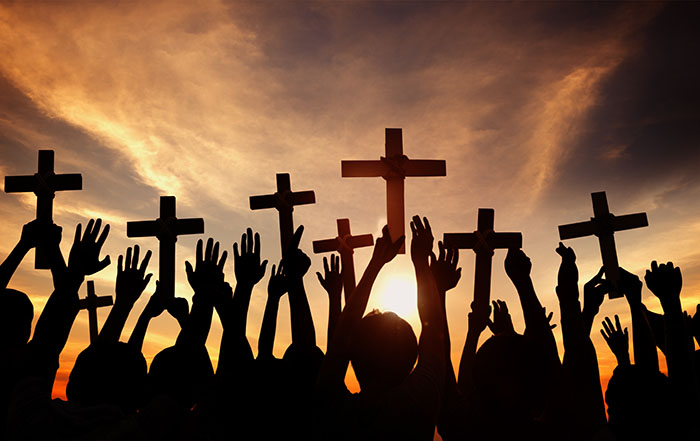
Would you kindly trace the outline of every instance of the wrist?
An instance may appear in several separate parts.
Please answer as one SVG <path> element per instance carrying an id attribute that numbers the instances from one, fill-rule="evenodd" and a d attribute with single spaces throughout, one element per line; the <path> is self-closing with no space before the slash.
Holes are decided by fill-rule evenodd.
<path id="1" fill-rule="evenodd" d="M 617 363 L 618 361 L 618 366 L 630 366 L 631 364 L 630 358 L 628 352 L 627 354 L 621 355 L 616 355 Z"/>

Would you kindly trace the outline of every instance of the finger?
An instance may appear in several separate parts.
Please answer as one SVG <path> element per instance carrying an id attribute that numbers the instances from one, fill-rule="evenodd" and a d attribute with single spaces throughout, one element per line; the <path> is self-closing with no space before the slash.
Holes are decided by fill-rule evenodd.
<path id="1" fill-rule="evenodd" d="M 199 239 L 196 246 L 196 263 L 195 263 L 197 266 L 200 265 L 203 260 L 203 250 L 202 252 L 203 247 L 203 243 L 202 239 Z"/>
<path id="2" fill-rule="evenodd" d="M 279 263 L 278 268 L 278 275 L 283 275 L 283 266 L 282 259 Z"/>
<path id="3" fill-rule="evenodd" d="M 423 217 L 424 227 L 425 225 L 425 230 L 432 233 L 432 231 L 431 226 L 427 217 Z"/>
<path id="4" fill-rule="evenodd" d="M 399 237 L 392 248 L 393 252 L 395 253 L 399 252 L 398 251 L 403 245 L 405 241 L 405 235 L 401 235 L 403 236 Z"/>
<path id="5" fill-rule="evenodd" d="M 217 241 L 214 245 L 212 255 L 212 261 L 215 263 L 213 264 L 217 264 L 219 259 L 219 249 L 220 245 Z"/>
<path id="6" fill-rule="evenodd" d="M 445 258 L 445 247 L 442 241 L 438 241 L 438 247 L 439 251 L 438 256 L 438 260 L 444 260 Z"/>
<path id="7" fill-rule="evenodd" d="M 85 229 L 85 233 L 82 239 L 85 241 L 86 240 L 88 240 L 92 233 L 92 231 L 94 224 L 94 220 L 92 219 L 90 219 L 87 224 Z"/>
<path id="8" fill-rule="evenodd" d="M 324 279 L 320 272 L 316 272 L 317 277 L 321 285 L 325 287 L 324 283 L 325 283 Z"/>
<path id="9" fill-rule="evenodd" d="M 651 268 L 652 272 L 654 272 L 658 270 L 658 266 L 657 261 L 653 260 L 651 263 Z"/>
<path id="10" fill-rule="evenodd" d="M 233 246 L 234 256 L 234 264 L 240 257 L 238 249 L 238 244 L 234 242 Z"/>
<path id="11" fill-rule="evenodd" d="M 409 223 L 412 234 L 412 237 L 415 237 L 417 234 L 417 230 L 416 226 L 412 220 L 410 223 Z"/>
<path id="12" fill-rule="evenodd" d="M 605 270 L 605 269 L 602 265 L 598 272 L 593 278 L 592 280 L 601 280 L 604 274 Z"/>
<path id="13" fill-rule="evenodd" d="M 486 321 L 488 327 L 494 335 L 496 333 L 494 329 L 494 324 L 490 318 L 487 318 Z"/>
<path id="14" fill-rule="evenodd" d="M 605 321 L 603 321 L 602 324 L 604 330 L 609 334 L 611 334 L 611 333 L 610 329 Z"/>
<path id="15" fill-rule="evenodd" d="M 209 237 L 207 240 L 204 257 L 204 261 L 209 262 L 212 260 L 213 242 L 213 238 Z"/>
<path id="16" fill-rule="evenodd" d="M 609 338 L 608 337 L 604 331 L 604 330 L 601 329 L 601 334 L 605 340 L 608 345 L 610 344 Z"/>
<path id="17" fill-rule="evenodd" d="M 293 236 L 288 247 L 288 252 L 294 250 L 294 249 L 298 249 L 302 235 L 303 235 L 304 227 L 303 225 L 302 225 L 298 227 Z"/>
<path id="18" fill-rule="evenodd" d="M 74 244 L 80 242 L 80 240 L 82 232 L 82 225 L 79 223 L 76 227 L 74 239 Z"/>
<path id="19" fill-rule="evenodd" d="M 221 258 L 218 265 L 218 270 L 223 273 L 228 254 L 227 251 L 223 251 Z"/>
<path id="20" fill-rule="evenodd" d="M 97 236 L 100 231 L 102 224 L 102 219 L 98 218 L 94 225 L 93 229 L 91 232 L 90 237 L 90 241 L 94 243 L 97 238 Z"/>
<path id="21" fill-rule="evenodd" d="M 145 272 L 152 256 L 152 254 L 151 250 L 148 250 L 138 270 L 145 274 Z"/>
<path id="22" fill-rule="evenodd" d="M 560 256 L 564 257 L 564 253 L 566 248 L 562 242 L 559 242 L 559 244 L 557 248 L 555 250 Z"/>
<path id="23" fill-rule="evenodd" d="M 607 324 L 609 329 L 613 330 L 614 329 L 612 321 L 609 317 L 606 317 L 605 320 Z"/>
<path id="24" fill-rule="evenodd" d="M 132 262 L 131 267 L 133 269 L 137 269 L 138 267 L 139 260 L 140 254 L 140 249 L 139 245 L 135 245 L 134 248 L 134 253 Z"/>
<path id="25" fill-rule="evenodd" d="M 416 231 L 421 234 L 424 229 L 423 224 L 422 226 L 421 220 L 419 216 L 416 215 L 412 217 L 412 220 L 416 228 Z"/>
<path id="26" fill-rule="evenodd" d="M 253 233 L 251 228 L 247 228 L 246 232 L 248 245 L 247 251 L 248 253 L 252 253 L 254 248 L 254 238 Z"/>
<path id="27" fill-rule="evenodd" d="M 125 268 L 127 270 L 131 269 L 132 257 L 132 248 L 130 247 L 128 247 L 126 252 L 125 263 L 126 261 Z"/>
<path id="28" fill-rule="evenodd" d="M 459 249 L 455 247 L 451 249 L 453 249 L 453 267 L 455 267 L 458 265 L 459 259 Z"/>
<path id="29" fill-rule="evenodd" d="M 429 255 L 429 266 L 433 266 L 437 260 L 437 258 L 432 250 Z"/>
<path id="30" fill-rule="evenodd" d="M 323 259 L 323 265 L 325 274 L 328 274 L 330 271 L 327 258 L 325 256 Z"/>
<path id="31" fill-rule="evenodd" d="M 462 268 L 458 268 L 456 272 L 457 272 L 457 275 L 456 278 L 458 282 L 461 278 L 461 274 Z"/>
<path id="32" fill-rule="evenodd" d="M 616 313 L 615 318 L 615 322 L 616 330 L 621 333 L 622 329 L 620 322 L 619 317 Z"/>
<path id="33" fill-rule="evenodd" d="M 260 237 L 259 233 L 256 232 L 254 236 L 254 248 L 253 250 L 254 254 L 259 256 L 260 254 Z"/>
<path id="34" fill-rule="evenodd" d="M 123 265 L 122 267 L 123 260 L 123 256 L 121 255 L 119 255 L 118 259 L 118 263 L 117 268 L 118 274 L 123 272 Z"/>
<path id="35" fill-rule="evenodd" d="M 96 243 L 96 245 L 100 248 L 102 247 L 105 242 L 110 230 L 110 226 L 111 225 L 107 224 L 101 234 Z"/>

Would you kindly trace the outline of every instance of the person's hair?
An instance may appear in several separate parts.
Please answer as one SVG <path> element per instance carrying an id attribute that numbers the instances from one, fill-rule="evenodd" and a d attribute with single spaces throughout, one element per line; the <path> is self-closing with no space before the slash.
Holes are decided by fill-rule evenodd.
<path id="1" fill-rule="evenodd" d="M 148 376 L 148 380 L 150 391 L 153 396 L 164 394 L 176 399 L 183 408 L 190 409 L 205 394 L 214 378 L 214 370 L 209 356 L 205 346 L 201 345 L 193 346 L 182 346 L 176 345 L 164 349 L 155 356 L 151 364 Z"/>
<path id="2" fill-rule="evenodd" d="M 373 311 L 360 321 L 354 330 L 350 340 L 350 359 L 354 371 L 361 388 L 389 388 L 397 386 L 403 382 L 411 372 L 417 359 L 418 347 L 416 337 L 411 327 L 408 323 L 393 312 L 383 312 Z"/>
<path id="3" fill-rule="evenodd" d="M 27 343 L 31 334 L 31 328 L 33 317 L 33 306 L 29 298 L 25 293 L 12 289 L 4 289 L 0 296 L 0 331 L 5 344 L 11 347 L 23 345 Z"/>
<path id="4" fill-rule="evenodd" d="M 132 346 L 122 342 L 98 342 L 91 345 L 80 353 L 70 374 L 66 392 L 67 398 L 74 403 L 87 406 L 102 404 L 110 404 L 119 406 L 126 413 L 134 412 L 142 403 L 147 370 L 146 360 L 140 352 Z"/>

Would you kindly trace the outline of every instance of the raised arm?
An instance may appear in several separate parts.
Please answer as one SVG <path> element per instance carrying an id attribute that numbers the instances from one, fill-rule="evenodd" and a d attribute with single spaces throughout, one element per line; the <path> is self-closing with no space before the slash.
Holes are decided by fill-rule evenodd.
<path id="1" fill-rule="evenodd" d="M 152 254 L 149 249 L 139 267 L 139 259 L 140 249 L 138 245 L 135 245 L 132 258 L 132 247 L 127 248 L 124 262 L 124 256 L 120 255 L 118 259 L 115 293 L 116 299 L 107 319 L 99 335 L 99 341 L 104 342 L 115 342 L 119 341 L 123 328 L 130 313 L 135 303 L 139 298 L 150 281 L 152 274 L 146 274 L 147 267 Z"/>
<path id="2" fill-rule="evenodd" d="M 194 269 L 190 262 L 186 261 L 186 270 L 188 281 L 194 291 L 192 310 L 175 343 L 181 345 L 183 344 L 201 346 L 205 344 L 211 325 L 214 303 L 217 293 L 225 283 L 223 270 L 227 255 L 225 250 L 219 258 L 219 242 L 214 243 L 213 239 L 209 237 L 204 254 L 202 239 L 198 241 L 196 249 L 196 260 Z"/>
<path id="3" fill-rule="evenodd" d="M 291 241 L 290 245 L 283 258 L 284 269 L 288 284 L 292 338 L 292 342 L 296 347 L 311 348 L 316 347 L 316 338 L 314 325 L 303 281 L 303 277 L 307 273 L 311 262 L 309 258 L 304 252 L 299 249 L 299 245 L 304 228 L 301 225 L 296 231 Z"/>
<path id="4" fill-rule="evenodd" d="M 8 285 L 11 278 L 26 255 L 32 248 L 36 247 L 40 234 L 38 221 L 35 220 L 28 223 L 23 226 L 21 236 L 18 242 L 0 266 L 0 291 L 4 290 Z"/>
<path id="5" fill-rule="evenodd" d="M 608 316 L 602 324 L 601 333 L 607 344 L 617 359 L 618 366 L 630 366 L 629 347 L 629 340 L 627 327 L 622 330 L 618 315 L 615 315 L 615 326 Z"/>
<path id="6" fill-rule="evenodd" d="M 276 331 L 276 324 L 278 315 L 279 303 L 282 296 L 287 292 L 287 288 L 282 263 L 277 266 L 273 265 L 267 289 L 268 295 L 258 342 L 258 359 L 273 359 L 273 354 L 274 342 Z"/>
<path id="7" fill-rule="evenodd" d="M 341 314 L 333 336 L 333 341 L 329 346 L 319 374 L 318 385 L 322 389 L 339 387 L 343 385 L 349 361 L 350 338 L 354 329 L 361 320 L 367 305 L 373 284 L 383 266 L 394 258 L 403 244 L 405 237 L 400 237 L 396 242 L 392 242 L 389 233 L 388 227 L 386 225 L 382 231 L 382 236 L 377 238 L 371 259 L 352 295 Z"/>
<path id="8" fill-rule="evenodd" d="M 622 268 L 619 268 L 620 273 L 619 288 L 627 299 L 630 309 L 632 321 L 633 340 L 633 344 L 635 365 L 640 366 L 655 372 L 659 370 L 659 365 L 657 352 L 654 337 L 644 309 L 641 300 L 642 283 L 637 276 L 628 272 Z"/>
<path id="9" fill-rule="evenodd" d="M 332 335 L 335 329 L 341 313 L 341 297 L 343 286 L 343 280 L 340 267 L 340 257 L 332 253 L 329 267 L 328 259 L 325 256 L 323 260 L 324 266 L 324 275 L 318 272 L 316 274 L 322 286 L 327 293 L 329 298 L 329 313 L 327 335 L 327 346 L 329 346 L 332 340 Z"/>
<path id="10" fill-rule="evenodd" d="M 154 293 L 150 298 L 146 306 L 139 317 L 130 337 L 128 343 L 130 345 L 141 351 L 150 320 L 162 314 L 166 306 L 166 302 L 159 290 L 159 282 L 156 280 L 156 289 Z"/>
<path id="11" fill-rule="evenodd" d="M 598 273 L 591 280 L 584 284 L 584 303 L 582 313 L 584 328 L 585 332 L 589 335 L 592 328 L 593 321 L 598 313 L 604 299 L 605 294 L 610 291 L 610 286 L 608 281 L 603 279 L 604 269 L 602 266 Z"/>

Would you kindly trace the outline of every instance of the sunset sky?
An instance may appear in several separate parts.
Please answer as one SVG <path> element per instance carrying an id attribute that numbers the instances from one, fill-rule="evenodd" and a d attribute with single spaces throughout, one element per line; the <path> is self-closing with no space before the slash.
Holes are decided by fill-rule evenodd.
<path id="1" fill-rule="evenodd" d="M 97 216 L 112 225 L 105 249 L 114 263 L 94 278 L 98 294 L 113 294 L 117 256 L 134 243 L 157 251 L 157 240 L 126 238 L 126 221 L 157 218 L 159 195 L 176 195 L 178 216 L 205 218 L 205 237 L 213 236 L 229 249 L 248 225 L 262 233 L 262 256 L 274 264 L 280 259 L 278 223 L 275 210 L 250 211 L 247 196 L 274 192 L 276 172 L 290 172 L 293 190 L 315 190 L 317 204 L 296 208 L 295 222 L 306 227 L 301 247 L 314 259 L 306 283 L 320 347 L 325 350 L 328 300 L 313 272 L 322 270 L 322 256 L 312 255 L 311 241 L 336 236 L 336 218 L 350 218 L 353 232 L 378 234 L 385 221 L 385 184 L 381 178 L 341 179 L 341 159 L 378 159 L 384 150 L 384 128 L 403 127 L 404 152 L 410 157 L 447 160 L 447 177 L 406 179 L 406 215 L 427 215 L 438 239 L 446 232 L 474 231 L 478 207 L 494 207 L 496 231 L 522 231 L 524 251 L 533 259 L 533 277 L 540 300 L 559 322 L 560 314 L 554 289 L 559 259 L 557 225 L 586 220 L 592 217 L 591 192 L 606 191 L 613 214 L 648 212 L 649 227 L 616 234 L 620 264 L 641 277 L 651 260 L 673 260 L 684 272 L 683 307 L 693 312 L 700 299 L 700 36 L 699 4 L 547 2 L 314 2 L 292 1 L 232 2 L 90 2 L 50 1 L 0 3 L 0 176 L 32 174 L 36 170 L 37 149 L 55 149 L 57 173 L 82 172 L 84 191 L 59 193 L 55 200 L 55 222 L 64 227 L 63 252 L 68 253 L 75 224 Z M 409 255 L 401 255 L 385 268 L 375 286 L 368 308 L 393 309 L 421 331 L 415 308 L 415 282 Z M 455 366 L 466 336 L 466 316 L 472 296 L 474 252 L 461 252 L 462 281 L 446 300 Z M 0 258 L 4 258 L 18 240 L 22 225 L 34 218 L 35 196 L 0 193 Z M 52 288 L 49 272 L 34 270 L 32 252 L 9 284 L 29 294 L 38 316 Z M 605 383 L 616 363 L 598 331 L 601 319 L 619 312 L 624 326 L 631 326 L 626 301 L 606 299 L 592 333 Z M 75 357 L 88 343 L 87 312 L 78 316 L 62 358 L 55 395 L 61 397 Z M 503 269 L 504 250 L 494 256 L 492 297 L 506 300 L 519 333 L 524 329 L 518 298 Z M 174 343 L 179 327 L 166 313 L 151 323 L 143 351 L 147 360 Z M 590 237 L 567 241 L 577 252 L 582 286 L 601 266 L 597 240 Z M 253 292 L 247 335 L 255 353 L 270 270 Z M 182 236 L 177 242 L 177 296 L 192 298 L 184 273 L 184 259 L 192 259 L 197 236 Z M 283 299 L 274 354 L 281 357 L 291 340 L 288 305 Z M 152 282 L 133 310 L 122 337 L 125 342 L 156 283 Z M 217 317 L 208 341 L 209 354 L 216 360 L 222 330 Z M 358 280 L 372 252 L 369 247 L 354 253 Z M 652 310 L 661 311 L 658 301 L 644 288 L 643 299 Z M 234 282 L 231 259 L 226 269 L 227 280 Z M 149 266 L 157 279 L 157 258 Z M 560 327 L 554 330 L 562 353 Z M 109 308 L 98 314 L 102 325 Z"/>

